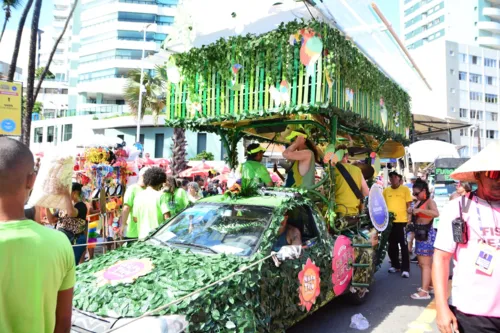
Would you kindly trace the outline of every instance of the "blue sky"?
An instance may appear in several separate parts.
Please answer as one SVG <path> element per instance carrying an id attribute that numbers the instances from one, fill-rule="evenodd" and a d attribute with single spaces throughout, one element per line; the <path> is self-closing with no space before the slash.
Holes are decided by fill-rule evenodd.
<path id="1" fill-rule="evenodd" d="M 392 24 L 397 33 L 399 34 L 399 0 L 375 0 L 375 1 L 383 13 Z M 39 26 L 42 28 L 50 24 L 52 19 L 53 0 L 43 0 L 43 3 Z M 17 29 L 18 20 L 21 13 L 22 9 L 14 12 L 12 17 L 7 27 L 9 29 Z M 29 27 L 31 20 L 31 15 L 27 18 L 26 27 Z M 3 15 L 0 15 L 0 22 L 3 22 Z"/>

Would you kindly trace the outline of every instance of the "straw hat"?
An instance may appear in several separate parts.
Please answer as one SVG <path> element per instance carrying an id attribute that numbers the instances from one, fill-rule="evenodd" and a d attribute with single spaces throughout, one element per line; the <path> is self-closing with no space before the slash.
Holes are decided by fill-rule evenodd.
<path id="1" fill-rule="evenodd" d="M 474 175 L 475 172 L 492 171 L 500 171 L 500 142 L 498 141 L 493 143 L 492 143 L 482 150 L 476 155 L 462 165 L 451 174 L 451 178 L 455 180 L 467 182 L 476 182 Z"/>

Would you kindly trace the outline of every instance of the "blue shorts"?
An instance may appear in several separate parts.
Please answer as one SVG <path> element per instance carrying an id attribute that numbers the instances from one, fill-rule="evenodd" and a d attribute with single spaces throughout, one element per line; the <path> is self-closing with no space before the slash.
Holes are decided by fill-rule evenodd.
<path id="1" fill-rule="evenodd" d="M 428 238 L 426 241 L 416 241 L 416 247 L 415 254 L 418 256 L 433 256 L 434 250 L 434 244 L 436 236 L 436 229 L 432 228 L 430 228 Z"/>

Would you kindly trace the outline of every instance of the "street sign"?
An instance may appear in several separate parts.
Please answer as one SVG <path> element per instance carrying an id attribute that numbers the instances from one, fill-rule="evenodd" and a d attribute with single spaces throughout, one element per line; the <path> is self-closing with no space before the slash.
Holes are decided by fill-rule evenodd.
<path id="1" fill-rule="evenodd" d="M 22 84 L 15 82 L 0 81 L 0 134 L 4 135 L 19 136 L 21 135 L 21 123 L 22 101 Z"/>

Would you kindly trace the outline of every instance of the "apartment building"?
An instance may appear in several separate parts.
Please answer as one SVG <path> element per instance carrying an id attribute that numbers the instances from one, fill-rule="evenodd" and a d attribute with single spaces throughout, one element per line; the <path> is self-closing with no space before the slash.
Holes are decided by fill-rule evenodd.
<path id="1" fill-rule="evenodd" d="M 500 48 L 500 1 L 496 0 L 401 0 L 400 4 L 401 24 L 401 36 L 407 48 L 412 50 L 434 42 L 442 38 L 464 44 L 496 48 Z"/>

